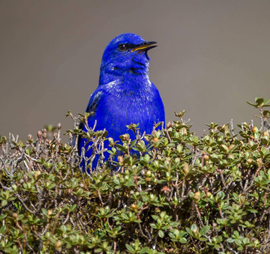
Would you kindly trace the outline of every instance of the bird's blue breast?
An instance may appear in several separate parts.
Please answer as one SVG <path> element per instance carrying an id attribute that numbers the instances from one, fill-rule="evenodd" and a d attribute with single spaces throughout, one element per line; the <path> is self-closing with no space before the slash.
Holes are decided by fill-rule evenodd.
<path id="1" fill-rule="evenodd" d="M 163 104 L 158 91 L 154 85 L 147 79 L 143 79 L 135 83 L 130 79 L 128 80 L 117 80 L 104 85 L 99 86 L 95 93 L 92 96 L 99 94 L 100 98 L 95 114 L 94 114 L 89 118 L 88 123 L 90 127 L 94 125 L 95 120 L 97 121 L 96 126 L 97 130 L 107 129 L 111 137 L 117 140 L 119 136 L 127 132 L 127 127 L 125 126 L 132 123 L 139 124 L 139 127 L 142 132 L 151 133 L 154 124 L 160 121 L 165 121 Z M 135 138 L 133 132 L 129 133 Z"/>

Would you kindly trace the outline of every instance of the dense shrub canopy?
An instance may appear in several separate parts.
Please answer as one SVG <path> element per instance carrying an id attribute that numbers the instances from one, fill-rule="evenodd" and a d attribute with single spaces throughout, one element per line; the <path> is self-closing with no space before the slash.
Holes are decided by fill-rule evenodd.
<path id="1" fill-rule="evenodd" d="M 253 123 L 241 123 L 239 132 L 235 133 L 232 122 L 221 126 L 215 123 L 208 124 L 209 132 L 198 138 L 190 131 L 191 126 L 183 120 L 184 111 L 176 115 L 178 120 L 168 124 L 163 131 L 153 131 L 152 135 L 130 140 L 128 135 L 123 135 L 119 144 L 110 139 L 112 160 L 108 163 L 100 162 L 100 170 L 91 174 L 82 174 L 78 167 L 80 161 L 75 145 L 62 143 L 60 137 L 60 124 L 56 130 L 51 127 L 38 132 L 36 140 L 30 134 L 25 145 L 12 135 L 0 139 L 0 210 L 0 252 L 5 253 L 79 253 L 269 253 L 270 229 L 270 204 L 269 189 L 270 175 L 269 126 L 267 122 L 269 111 L 263 109 L 269 103 L 257 97 L 253 106 L 260 110 L 261 127 L 253 126 Z M 107 133 L 91 130 L 82 134 L 77 127 L 67 132 L 71 140 L 79 134 L 84 136 L 96 146 L 96 153 L 105 152 L 101 149 Z M 111 172 L 109 164 L 113 163 L 118 166 L 118 172 Z M 135 132 L 137 125 L 129 125 Z"/>

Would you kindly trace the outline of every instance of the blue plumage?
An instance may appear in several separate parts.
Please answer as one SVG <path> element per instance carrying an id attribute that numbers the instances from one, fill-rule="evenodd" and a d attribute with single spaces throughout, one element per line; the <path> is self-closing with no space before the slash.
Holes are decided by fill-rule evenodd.
<path id="1" fill-rule="evenodd" d="M 86 112 L 92 112 L 88 118 L 88 123 L 89 127 L 93 127 L 96 120 L 96 126 L 95 131 L 106 129 L 109 137 L 111 137 L 115 140 L 119 140 L 119 136 L 125 133 L 129 133 L 131 139 L 135 139 L 135 135 L 132 131 L 128 131 L 126 126 L 132 123 L 139 124 L 140 134 L 144 132 L 148 134 L 152 132 L 154 124 L 161 121 L 165 122 L 165 116 L 164 107 L 159 92 L 153 83 L 149 79 L 148 69 L 150 60 L 146 52 L 150 49 L 156 47 L 156 42 L 147 42 L 137 35 L 128 33 L 119 35 L 110 42 L 106 48 L 103 55 L 100 71 L 99 85 L 95 91 L 90 97 Z M 86 139 L 80 138 L 78 144 L 79 154 L 81 155 Z M 92 152 L 91 149 L 85 155 L 89 158 Z M 97 159 L 93 163 L 93 170 L 96 167 Z M 84 161 L 82 161 L 81 166 L 84 171 Z M 108 157 L 108 153 L 105 153 L 105 161 Z M 83 130 L 86 131 L 86 127 L 82 125 Z M 108 142 L 105 142 L 105 147 L 108 147 Z"/>

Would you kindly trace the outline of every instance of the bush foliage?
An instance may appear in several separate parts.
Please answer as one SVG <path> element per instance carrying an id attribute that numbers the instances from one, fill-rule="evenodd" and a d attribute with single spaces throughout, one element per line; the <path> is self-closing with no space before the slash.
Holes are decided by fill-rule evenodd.
<path id="1" fill-rule="evenodd" d="M 221 126 L 215 123 L 208 124 L 209 131 L 201 137 L 195 136 L 187 122 L 183 120 L 184 111 L 176 115 L 178 120 L 168 124 L 163 131 L 153 131 L 152 135 L 138 136 L 137 140 L 130 140 L 128 135 L 121 136 L 122 143 L 111 140 L 111 160 L 118 168 L 117 172 L 112 172 L 109 163 L 103 163 L 101 158 L 100 168 L 93 174 L 82 173 L 79 169 L 80 162 L 75 145 L 62 143 L 60 137 L 61 124 L 55 129 L 50 126 L 38 132 L 36 140 L 30 134 L 25 144 L 12 135 L 7 138 L 2 136 L 0 142 L 0 202 L 0 252 L 9 253 L 164 253 L 270 253 L 270 199 L 269 194 L 270 172 L 270 144 L 268 119 L 270 112 L 264 109 L 269 104 L 261 98 L 256 98 L 254 106 L 260 111 L 261 126 L 257 127 L 250 123 L 241 123 L 239 132 L 235 133 L 232 122 Z M 83 135 L 94 143 L 96 154 L 103 154 L 102 144 L 106 138 L 106 132 L 90 130 L 84 134 L 77 127 L 67 132 L 71 140 L 78 135 Z M 128 126 L 136 131 L 136 124 Z M 82 116 L 82 120 L 88 116 Z"/>

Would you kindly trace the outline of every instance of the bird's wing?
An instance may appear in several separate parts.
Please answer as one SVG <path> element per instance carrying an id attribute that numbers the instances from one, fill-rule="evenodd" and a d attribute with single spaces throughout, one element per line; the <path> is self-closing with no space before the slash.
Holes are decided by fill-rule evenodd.
<path id="1" fill-rule="evenodd" d="M 96 112 L 99 100 L 100 100 L 102 93 L 103 92 L 99 92 L 92 94 L 90 97 L 90 99 L 87 107 L 86 110 L 87 113 L 90 113 L 90 115 L 94 114 Z"/>
<path id="2" fill-rule="evenodd" d="M 86 111 L 88 113 L 90 113 L 90 116 L 94 116 L 95 113 L 97 109 L 98 103 L 100 100 L 102 93 L 103 92 L 94 92 L 90 97 L 89 102 L 87 106 Z M 78 149 L 80 155 L 81 153 L 81 136 L 79 136 L 78 139 Z M 84 124 L 82 121 L 79 125 L 79 129 L 83 129 Z"/>
<path id="3" fill-rule="evenodd" d="M 102 98 L 105 98 L 112 94 L 112 90 L 113 92 L 120 83 L 121 85 L 121 80 L 115 80 L 113 81 L 98 87 L 95 91 L 90 97 L 89 102 L 86 109 L 86 112 L 90 114 L 88 119 L 94 120 L 98 106 L 99 105 Z M 80 155 L 81 153 L 81 146 L 82 148 L 81 140 L 81 136 L 79 136 L 78 141 L 78 149 Z M 84 124 L 82 121 L 79 126 L 80 129 L 83 129 L 84 125 Z"/>

